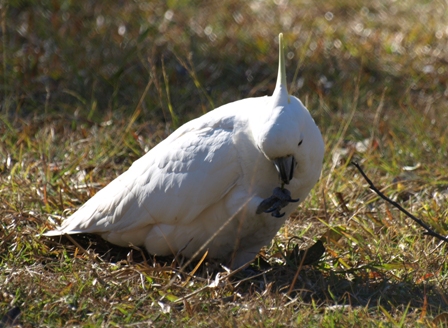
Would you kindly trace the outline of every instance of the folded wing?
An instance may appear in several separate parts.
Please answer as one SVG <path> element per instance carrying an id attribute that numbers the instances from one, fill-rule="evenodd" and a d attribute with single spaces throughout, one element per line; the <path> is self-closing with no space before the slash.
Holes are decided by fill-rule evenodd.
<path id="1" fill-rule="evenodd" d="M 102 233 L 113 232 L 114 235 L 137 229 L 147 230 L 149 226 L 157 224 L 172 224 L 177 226 L 188 225 L 210 206 L 224 200 L 225 196 L 237 182 L 241 174 L 233 137 L 234 132 L 232 122 L 220 121 L 209 124 L 199 124 L 192 121 L 184 126 L 137 161 L 125 172 L 96 194 L 77 211 L 63 222 L 61 229 L 48 232 L 46 236 L 79 233 Z M 127 240 L 137 245 L 141 243 L 137 240 Z"/>

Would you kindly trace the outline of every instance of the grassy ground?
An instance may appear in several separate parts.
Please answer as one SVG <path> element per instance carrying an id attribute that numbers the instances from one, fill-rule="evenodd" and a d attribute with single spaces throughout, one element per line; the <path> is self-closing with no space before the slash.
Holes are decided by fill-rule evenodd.
<path id="1" fill-rule="evenodd" d="M 17 307 L 22 311 L 16 322 L 22 326 L 67 326 L 244 327 L 302 326 L 349 327 L 444 326 L 448 310 L 448 269 L 446 244 L 422 234 L 423 230 L 371 192 L 349 160 L 357 160 L 381 190 L 444 235 L 448 235 L 448 56 L 447 2 L 441 1 L 379 1 L 366 5 L 356 1 L 251 1 L 242 5 L 233 0 L 213 2 L 138 1 L 105 5 L 93 1 L 73 2 L 2 1 L 0 156 L 0 316 Z M 277 69 L 276 35 L 283 30 L 288 47 L 289 89 L 307 105 L 322 131 L 326 142 L 326 156 L 321 181 L 251 268 L 260 274 L 250 277 L 239 272 L 230 272 L 215 263 L 200 262 L 198 268 L 170 258 L 155 258 L 137 249 L 119 249 L 91 235 L 69 239 L 46 239 L 36 236 L 54 226 L 68 209 L 73 211 L 180 124 L 228 101 L 272 93 Z M 317 264 L 302 267 L 289 258 L 295 245 L 304 250 L 322 237 L 327 251 Z"/>

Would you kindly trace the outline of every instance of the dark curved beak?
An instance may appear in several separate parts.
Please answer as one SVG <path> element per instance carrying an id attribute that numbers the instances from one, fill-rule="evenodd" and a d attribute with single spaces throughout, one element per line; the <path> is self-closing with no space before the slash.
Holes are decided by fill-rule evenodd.
<path id="1" fill-rule="evenodd" d="M 278 172 L 281 179 L 285 184 L 289 184 L 290 180 L 292 180 L 295 166 L 295 160 L 293 156 L 289 154 L 289 156 L 278 158 L 273 160 L 275 166 Z"/>

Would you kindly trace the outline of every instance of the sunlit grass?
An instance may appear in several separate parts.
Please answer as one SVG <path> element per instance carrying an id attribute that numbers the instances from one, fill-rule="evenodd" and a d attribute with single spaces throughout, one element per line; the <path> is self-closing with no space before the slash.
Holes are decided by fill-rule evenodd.
<path id="1" fill-rule="evenodd" d="M 363 5 L 351 1 L 329 2 L 291 1 L 285 4 L 252 1 L 239 5 L 232 0 L 202 4 L 153 2 L 103 6 L 94 3 L 53 5 L 29 2 L 28 7 L 11 4 L 6 8 L 2 51 L 2 90 L 0 131 L 0 316 L 16 306 L 22 311 L 18 321 L 24 326 L 124 326 L 131 323 L 142 326 L 313 326 L 334 327 L 357 326 L 429 326 L 433 321 L 443 325 L 443 313 L 448 311 L 448 274 L 446 245 L 422 233 L 422 229 L 372 193 L 350 161 L 357 160 L 380 189 L 443 235 L 448 235 L 448 154 L 446 50 L 448 35 L 444 5 L 438 2 L 384 1 Z M 117 248 L 94 236 L 77 237 L 73 240 L 36 237 L 78 207 L 173 131 L 174 127 L 219 105 L 246 97 L 272 93 L 277 67 L 275 36 L 283 30 L 288 47 L 288 79 L 291 91 L 302 99 L 322 130 L 327 148 L 322 179 L 252 268 L 261 274 L 253 277 L 229 271 L 215 263 L 203 262 L 193 276 L 194 264 L 181 271 L 182 259 L 154 258 L 136 248 Z M 322 238 L 327 251 L 318 264 L 303 267 L 287 258 L 296 243 L 303 250 Z"/>

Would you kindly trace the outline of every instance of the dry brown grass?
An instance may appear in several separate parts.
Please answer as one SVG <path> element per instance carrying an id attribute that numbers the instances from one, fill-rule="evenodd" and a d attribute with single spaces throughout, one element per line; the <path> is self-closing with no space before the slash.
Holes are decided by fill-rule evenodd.
<path id="1" fill-rule="evenodd" d="M 204 5 L 155 1 L 148 5 L 131 2 L 107 7 L 88 2 L 78 5 L 43 3 L 9 4 L 3 25 L 2 64 L 3 73 L 0 127 L 0 315 L 16 307 L 22 312 L 15 323 L 22 326 L 100 326 L 271 327 L 276 326 L 371 327 L 422 326 L 443 325 L 443 313 L 448 311 L 448 273 L 446 245 L 423 234 L 421 229 L 371 192 L 349 160 L 357 159 L 375 183 L 388 195 L 444 235 L 448 235 L 448 145 L 447 3 L 443 2 L 381 1 L 367 6 L 349 1 L 291 1 L 280 5 L 254 1 L 241 5 L 227 0 Z M 94 236 L 53 239 L 36 237 L 48 229 L 68 210 L 73 211 L 171 132 L 174 113 L 181 123 L 227 101 L 271 92 L 275 80 L 277 51 L 273 41 L 279 31 L 284 31 L 290 54 L 289 64 L 292 90 L 307 104 L 323 132 L 327 147 L 324 170 L 319 184 L 251 267 L 254 273 L 230 272 L 217 263 L 202 262 L 193 275 L 196 262 L 182 269 L 185 259 L 156 258 L 136 248 L 117 248 Z M 296 243 L 304 250 L 324 236 L 326 255 L 315 265 L 301 266 L 286 258 Z M 125 34 L 118 33 L 120 26 L 126 26 Z"/>

